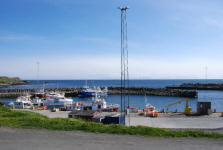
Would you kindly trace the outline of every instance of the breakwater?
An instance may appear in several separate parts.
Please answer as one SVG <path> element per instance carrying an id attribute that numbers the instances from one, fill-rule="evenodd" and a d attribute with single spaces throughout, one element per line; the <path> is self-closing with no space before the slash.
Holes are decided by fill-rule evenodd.
<path id="1" fill-rule="evenodd" d="M 193 98 L 197 97 L 197 91 L 195 90 L 185 90 L 177 89 L 159 88 L 153 88 L 135 87 L 131 87 L 129 88 L 123 89 L 123 94 L 136 95 L 142 95 L 159 96 L 181 97 L 188 97 Z M 37 89 L 10 89 L 4 90 L 6 89 L 0 89 L 0 98 L 15 98 L 26 93 L 35 94 L 35 90 Z M 82 88 L 48 88 L 44 90 L 46 91 L 44 92 L 48 93 L 53 91 L 57 92 L 56 91 L 64 93 L 66 97 L 76 97 L 78 96 L 78 92 L 82 90 Z M 119 87 L 108 87 L 109 94 L 113 95 L 117 95 L 121 94 L 121 88 Z"/>
<path id="2" fill-rule="evenodd" d="M 223 84 L 208 84 L 192 83 L 186 83 L 179 86 L 168 86 L 165 88 L 170 89 L 174 89 L 189 90 L 223 90 Z"/>
<path id="3" fill-rule="evenodd" d="M 160 88 L 153 88 L 135 87 L 131 87 L 129 88 L 123 89 L 123 93 L 125 94 L 134 95 L 144 95 L 157 96 L 161 96 L 178 97 L 188 97 L 193 98 L 197 97 L 197 91 L 195 90 L 178 90 L 174 89 Z M 109 93 L 112 94 L 121 94 L 121 88 L 119 87 L 109 87 Z"/>

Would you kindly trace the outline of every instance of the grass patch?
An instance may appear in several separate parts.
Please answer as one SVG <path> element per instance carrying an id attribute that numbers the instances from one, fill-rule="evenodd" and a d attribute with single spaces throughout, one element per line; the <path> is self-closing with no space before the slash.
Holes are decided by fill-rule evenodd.
<path id="1" fill-rule="evenodd" d="M 144 136 L 151 137 L 196 137 L 219 138 L 223 138 L 223 134 L 210 133 L 206 133 L 201 131 L 173 131 L 171 130 L 154 128 L 142 126 L 132 126 L 128 127 L 123 125 L 114 125 L 116 124 L 108 125 L 104 125 L 100 123 L 88 122 L 79 119 L 67 118 L 49 118 L 45 116 L 36 113 L 12 110 L 3 106 L 0 106 L 0 126 L 2 126 L 14 128 L 31 128 L 40 129 L 61 130 L 70 131 L 79 130 L 89 132 L 105 133 L 114 134 L 124 134 Z"/>
<path id="2" fill-rule="evenodd" d="M 3 76 L 0 76 L 0 83 L 8 84 L 9 83 L 17 83 L 22 81 L 17 77 L 11 78 Z"/>

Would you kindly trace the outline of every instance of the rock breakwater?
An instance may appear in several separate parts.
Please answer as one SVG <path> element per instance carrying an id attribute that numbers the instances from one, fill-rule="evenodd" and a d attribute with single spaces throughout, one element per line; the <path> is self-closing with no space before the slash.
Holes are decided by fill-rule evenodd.
<path id="1" fill-rule="evenodd" d="M 223 84 L 208 84 L 192 83 L 187 83 L 183 84 L 179 86 L 171 86 L 165 87 L 168 89 L 175 89 L 190 90 L 223 90 Z"/>
<path id="2" fill-rule="evenodd" d="M 136 95 L 143 95 L 160 96 L 180 97 L 188 97 L 193 98 L 197 97 L 197 91 L 195 90 L 185 90 L 177 89 L 159 88 L 153 88 L 135 87 L 132 87 L 123 89 L 123 94 Z M 35 89 L 10 89 L 4 90 L 6 89 L 0 89 L 0 98 L 15 98 L 22 94 L 27 93 L 33 94 L 35 93 Z M 44 90 L 46 91 L 44 92 L 48 93 L 53 91 L 57 92 L 56 91 L 64 93 L 66 97 L 76 97 L 78 96 L 78 92 L 82 90 L 82 88 L 49 88 Z M 108 87 L 109 94 L 112 95 L 120 95 L 121 93 L 121 88 L 119 87 Z"/>

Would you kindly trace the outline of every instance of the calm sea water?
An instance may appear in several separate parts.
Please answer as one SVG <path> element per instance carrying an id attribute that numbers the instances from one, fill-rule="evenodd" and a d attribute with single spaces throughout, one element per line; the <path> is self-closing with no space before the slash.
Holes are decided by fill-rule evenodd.
<path id="1" fill-rule="evenodd" d="M 21 88 L 25 89 L 30 88 L 39 88 L 44 86 L 46 88 L 63 88 L 82 87 L 86 84 L 86 80 L 43 80 L 39 81 L 31 80 L 31 84 L 8 87 L 8 89 L 17 88 Z M 183 83 L 223 83 L 223 80 L 130 80 L 130 86 L 137 87 L 142 87 L 161 88 L 172 85 L 179 85 Z M 193 111 L 196 111 L 196 105 L 198 101 L 208 101 L 212 102 L 212 109 L 216 109 L 218 111 L 223 111 L 223 91 L 209 91 L 201 90 L 199 91 L 198 92 L 198 98 L 191 98 L 189 102 L 190 106 L 191 106 Z M 147 96 L 147 101 L 151 104 L 155 106 L 158 110 L 164 109 L 166 105 L 177 101 L 182 99 L 182 97 L 171 97 L 151 96 Z M 88 80 L 87 83 L 88 86 L 120 86 L 120 81 L 118 80 Z M 131 107 L 144 108 L 145 102 L 145 97 L 143 96 L 130 96 L 130 105 Z M 107 103 L 120 103 L 120 96 L 118 95 L 111 95 L 106 98 Z M 175 111 L 176 109 L 179 111 L 183 111 L 185 104 L 183 101 L 181 104 L 178 104 L 173 106 L 169 108 L 169 111 Z M 76 101 L 85 101 L 90 99 L 80 98 L 73 98 L 75 102 Z M 10 99 L 6 100 L 0 100 L 0 101 L 5 102 L 14 101 L 14 99 Z"/>
<path id="2" fill-rule="evenodd" d="M 71 88 L 82 87 L 87 84 L 89 86 L 120 86 L 120 80 L 42 80 L 38 81 L 34 80 L 28 80 L 32 83 L 31 84 L 25 85 L 21 85 L 8 87 L 8 89 L 15 88 L 37 88 L 45 86 L 45 88 Z M 174 85 L 180 85 L 184 83 L 223 83 L 223 80 L 130 80 L 129 82 L 131 87 L 142 87 L 159 88 L 163 88 L 167 86 Z"/>

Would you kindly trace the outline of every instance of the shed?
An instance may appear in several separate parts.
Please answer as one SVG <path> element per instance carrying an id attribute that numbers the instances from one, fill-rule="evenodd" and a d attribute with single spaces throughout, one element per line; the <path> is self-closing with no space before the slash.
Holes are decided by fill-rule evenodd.
<path id="1" fill-rule="evenodd" d="M 70 118 L 80 118 L 85 120 L 92 121 L 92 118 L 96 116 L 97 116 L 97 111 L 89 110 L 90 111 L 82 110 L 75 110 L 71 112 L 68 114 L 69 119 Z"/>
<path id="2" fill-rule="evenodd" d="M 200 115 L 210 115 L 211 113 L 211 102 L 198 102 L 197 105 L 197 113 Z"/>
<path id="3" fill-rule="evenodd" d="M 125 115 L 113 115 L 109 116 L 105 116 L 104 120 L 103 118 L 101 122 L 104 124 L 120 124 L 125 125 Z"/>

